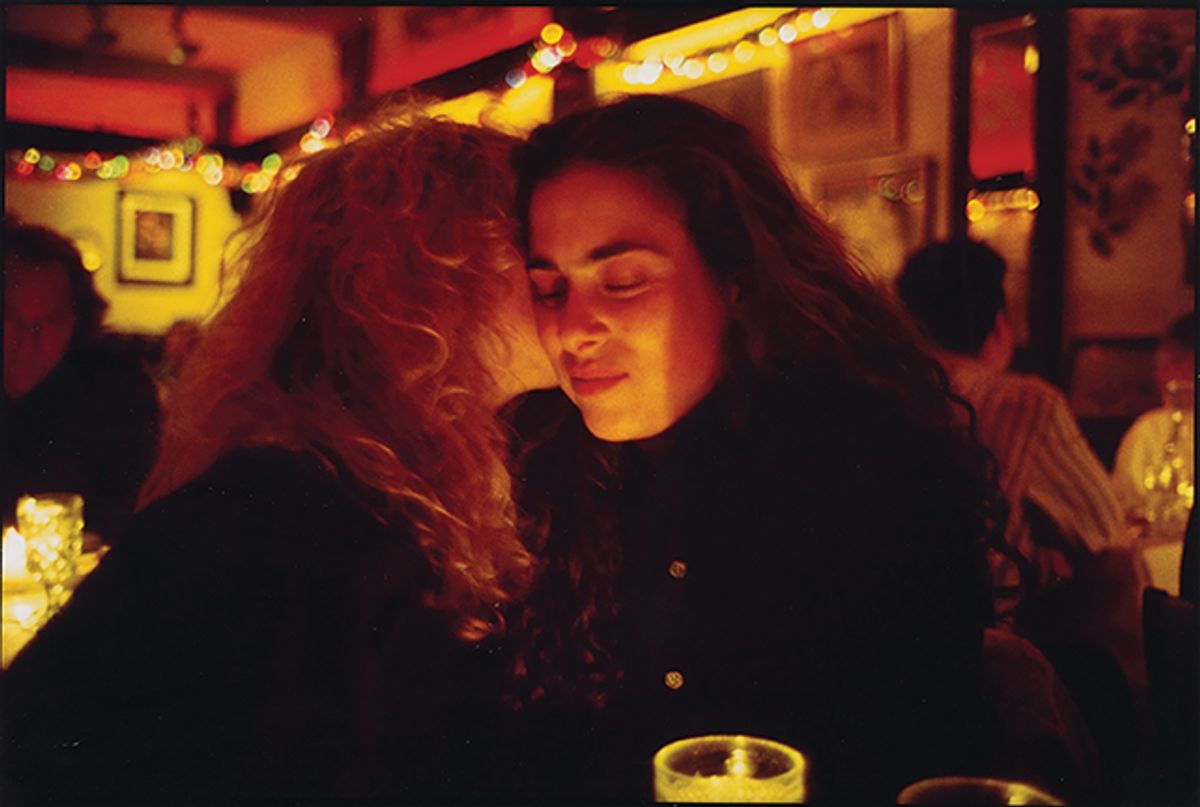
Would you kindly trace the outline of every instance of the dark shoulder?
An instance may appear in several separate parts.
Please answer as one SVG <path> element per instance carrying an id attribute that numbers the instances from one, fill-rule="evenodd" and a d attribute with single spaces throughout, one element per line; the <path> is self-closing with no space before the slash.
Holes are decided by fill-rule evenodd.
<path id="1" fill-rule="evenodd" d="M 549 482 L 546 476 L 558 477 L 580 467 L 582 453 L 596 442 L 588 433 L 578 409 L 559 389 L 533 391 L 513 400 L 500 412 L 500 417 L 508 426 L 510 434 L 510 464 L 517 476 L 518 489 L 531 477 L 538 484 Z"/>
<path id="2" fill-rule="evenodd" d="M 533 390 L 515 398 L 503 407 L 499 414 L 500 419 L 507 424 L 518 443 L 544 442 L 547 437 L 558 432 L 564 424 L 574 421 L 580 421 L 578 411 L 562 391 L 556 388 L 548 390 Z"/>
<path id="3" fill-rule="evenodd" d="M 343 499 L 340 481 L 334 468 L 314 455 L 274 446 L 265 446 L 233 450 L 221 457 L 202 475 L 179 491 L 177 495 L 248 501 L 260 500 L 264 507 L 291 502 L 293 508 L 309 508 L 314 498 L 318 501 Z"/>
<path id="4" fill-rule="evenodd" d="M 220 458 L 198 478 L 145 508 L 131 526 L 131 532 L 148 533 L 151 541 L 162 541 L 164 536 L 178 543 L 179 550 L 236 557 L 238 563 L 251 563 L 256 558 L 267 564 L 280 553 L 293 560 L 327 555 L 330 562 L 362 553 L 372 545 L 389 542 L 406 546 L 412 542 L 405 528 L 384 524 L 360 503 L 351 484 L 315 455 L 274 447 L 236 449 Z"/>
<path id="5" fill-rule="evenodd" d="M 142 359 L 130 351 L 110 342 L 102 342 L 73 349 L 64 360 L 69 375 L 89 390 L 89 395 L 94 397 L 153 400 L 157 407 L 157 394 L 155 385 Z"/>

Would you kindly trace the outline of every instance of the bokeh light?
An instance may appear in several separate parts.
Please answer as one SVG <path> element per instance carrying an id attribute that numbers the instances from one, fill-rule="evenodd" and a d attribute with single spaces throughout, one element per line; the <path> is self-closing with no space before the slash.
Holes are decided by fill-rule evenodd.
<path id="1" fill-rule="evenodd" d="M 743 40 L 736 45 L 733 52 L 735 59 L 741 63 L 747 63 L 753 59 L 756 51 L 754 44 L 747 40 Z"/>

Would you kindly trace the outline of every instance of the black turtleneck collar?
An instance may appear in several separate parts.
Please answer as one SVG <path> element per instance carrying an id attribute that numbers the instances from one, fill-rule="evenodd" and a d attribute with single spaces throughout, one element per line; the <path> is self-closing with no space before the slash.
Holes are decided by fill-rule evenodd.
<path id="1" fill-rule="evenodd" d="M 742 414 L 747 409 L 748 397 L 727 377 L 719 381 L 715 387 L 690 410 L 666 430 L 652 437 L 634 441 L 627 444 L 632 451 L 648 458 L 656 458 L 686 450 L 689 445 L 708 443 L 716 435 L 725 434 L 737 429 L 740 422 L 744 420 Z"/>

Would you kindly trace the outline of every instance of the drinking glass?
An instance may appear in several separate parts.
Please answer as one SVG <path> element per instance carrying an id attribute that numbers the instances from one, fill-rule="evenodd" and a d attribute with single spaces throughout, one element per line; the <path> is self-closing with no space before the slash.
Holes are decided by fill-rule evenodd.
<path id="1" fill-rule="evenodd" d="M 982 777 L 951 776 L 926 779 L 910 785 L 903 789 L 897 798 L 897 804 L 992 805 L 1064 805 L 1063 801 L 1033 786 L 1018 782 Z"/>
<path id="2" fill-rule="evenodd" d="M 62 607 L 70 596 L 69 585 L 75 577 L 83 543 L 83 501 L 80 495 L 72 493 L 41 493 L 19 497 L 17 504 L 17 529 L 25 539 L 26 561 L 30 574 L 46 588 L 47 606 L 43 619 L 47 620 Z"/>
<path id="3" fill-rule="evenodd" d="M 805 759 L 801 753 L 786 745 L 771 740 L 743 735 L 709 735 L 678 740 L 664 746 L 653 757 L 655 800 L 661 802 L 801 803 L 806 796 Z"/>

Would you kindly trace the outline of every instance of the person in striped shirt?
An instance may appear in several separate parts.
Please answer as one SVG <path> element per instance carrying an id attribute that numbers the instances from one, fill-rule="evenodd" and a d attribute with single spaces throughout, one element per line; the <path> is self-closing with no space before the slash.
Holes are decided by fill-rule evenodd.
<path id="1" fill-rule="evenodd" d="M 996 457 L 1000 485 L 1010 509 L 1006 540 L 1018 556 L 993 561 L 994 584 L 1019 598 L 1018 584 L 1040 588 L 1069 579 L 1080 560 L 1125 540 L 1122 512 L 1107 472 L 1083 436 L 1062 392 L 1041 378 L 1008 371 L 1015 346 L 1003 286 L 1006 263 L 996 252 L 982 243 L 965 239 L 931 244 L 909 257 L 897 281 L 897 294 L 931 344 L 931 348 L 949 374 L 955 391 L 969 402 L 975 411 L 977 435 Z"/>

